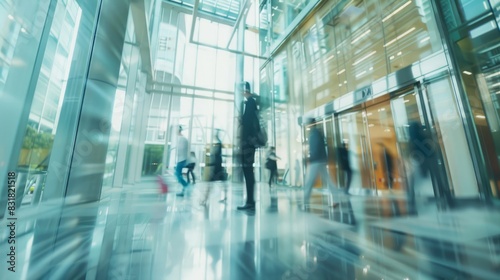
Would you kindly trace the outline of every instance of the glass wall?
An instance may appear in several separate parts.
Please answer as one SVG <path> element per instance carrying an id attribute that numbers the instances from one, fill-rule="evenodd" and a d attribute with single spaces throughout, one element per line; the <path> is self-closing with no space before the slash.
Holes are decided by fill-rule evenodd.
<path id="1" fill-rule="evenodd" d="M 187 137 L 190 144 L 190 151 L 194 152 L 198 162 L 195 173 L 198 178 L 206 179 L 204 168 L 215 134 L 218 133 L 223 143 L 224 165 L 233 166 L 232 158 L 234 125 L 232 121 L 228 121 L 228 116 L 234 116 L 236 107 L 234 92 L 236 81 L 236 61 L 239 54 L 223 50 L 228 42 L 233 28 L 221 23 L 211 22 L 202 18 L 197 18 L 194 25 L 193 42 L 189 42 L 189 33 L 192 29 L 193 17 L 164 7 L 161 20 L 163 28 L 159 28 L 159 45 L 153 47 L 157 48 L 158 57 L 163 58 L 163 62 L 155 62 L 155 80 L 151 84 L 151 102 L 149 106 L 148 129 L 146 140 L 147 146 L 165 145 L 165 149 L 150 149 L 150 151 L 162 152 L 162 159 L 159 163 L 157 156 L 144 155 L 144 162 L 142 175 L 149 175 L 169 171 L 176 165 L 175 150 L 178 124 L 184 127 L 183 135 Z M 255 58 L 245 57 L 244 78 L 251 83 L 253 92 L 259 94 L 258 69 L 259 63 Z M 250 46 L 254 41 L 250 34 L 246 34 Z M 149 166 L 158 164 L 164 167 L 156 169 Z M 227 172 L 232 173 L 230 167 Z"/>
<path id="2" fill-rule="evenodd" d="M 77 41 L 77 36 L 82 33 L 92 33 L 95 7 L 90 4 L 82 8 L 76 1 L 56 1 L 49 5 L 50 0 L 31 3 L 15 1 L 2 1 L 0 5 L 1 23 L 0 34 L 0 96 L 2 100 L 0 110 L 9 115 L 1 118 L 9 121 L 13 130 L 9 132 L 9 124 L 5 122 L 3 131 L 5 132 L 1 145 L 4 151 L 1 155 L 2 176 L 8 173 L 2 168 L 9 168 L 17 173 L 17 208 L 23 203 L 38 202 L 41 198 L 45 183 L 49 161 L 56 133 L 68 133 L 58 131 L 58 123 L 67 116 L 61 116 L 61 110 L 70 77 L 70 71 L 84 73 L 88 65 L 81 64 L 78 70 L 71 63 L 76 60 L 89 61 L 85 51 L 79 53 L 75 52 L 75 48 L 86 46 L 84 50 L 90 45 L 90 41 Z M 73 83 L 71 89 L 81 93 L 82 84 Z M 2 185 L 2 191 L 8 189 Z M 12 108 L 17 113 L 9 112 Z M 4 209 L 4 204 L 0 203 L 1 208 Z"/>
<path id="3" fill-rule="evenodd" d="M 477 163 L 479 172 L 484 179 L 482 183 L 483 187 L 481 191 L 485 196 L 500 198 L 500 103 L 498 98 L 500 91 L 500 65 L 498 61 L 500 46 L 500 32 L 498 22 L 498 1 L 456 1 L 437 1 L 439 10 L 443 20 L 446 34 L 452 49 L 452 57 L 456 64 L 456 71 L 459 81 L 459 85 L 464 101 L 464 110 L 466 114 L 466 122 L 472 133 L 469 137 L 470 141 L 476 144 L 474 156 Z"/>
<path id="4" fill-rule="evenodd" d="M 436 195 L 448 200 L 450 195 L 457 197 L 477 197 L 478 193 L 475 160 L 470 151 L 471 138 L 460 110 L 462 102 L 456 95 L 457 89 L 447 75 L 424 84 L 422 98 L 418 91 L 406 93 L 397 91 L 387 92 L 384 101 L 376 106 L 373 100 L 359 108 L 351 108 L 331 120 L 315 109 L 347 94 L 352 95 L 356 90 L 371 85 L 400 70 L 409 68 L 434 55 L 444 55 L 443 39 L 436 18 L 436 5 L 431 1 L 390 1 L 361 0 L 357 1 L 329 1 L 315 12 L 315 16 L 302 23 L 282 47 L 273 54 L 272 65 L 267 65 L 261 69 L 261 75 L 271 87 L 266 90 L 272 98 L 276 143 L 288 143 L 278 154 L 286 153 L 288 170 L 294 161 L 294 154 L 298 151 L 298 159 L 302 159 L 302 139 L 298 117 L 310 112 L 327 122 L 327 134 L 341 134 L 328 140 L 333 145 L 338 145 L 341 140 L 349 143 L 352 152 L 351 157 L 354 173 L 352 183 L 379 190 L 406 190 L 409 184 L 423 186 L 420 191 L 428 195 Z M 462 76 L 473 105 L 473 119 L 481 147 L 491 186 L 490 192 L 496 196 L 498 192 L 498 165 L 495 133 L 499 114 L 495 114 L 495 104 L 494 89 L 497 82 L 496 63 L 493 58 L 499 30 L 494 14 L 487 1 L 475 3 L 459 2 L 467 8 L 460 8 L 457 0 L 453 7 L 454 16 L 475 22 L 469 29 L 460 28 L 460 20 L 447 17 L 448 12 L 444 11 L 442 18 L 457 31 L 452 37 L 461 53 L 458 59 L 463 66 Z M 408 151 L 408 126 L 411 118 L 424 123 L 426 133 L 430 133 L 439 144 L 436 159 L 441 169 L 430 176 L 416 179 L 412 159 Z M 336 167 L 330 166 L 331 177 L 344 181 Z M 487 74 L 475 75 L 474 68 L 488 69 Z M 289 118 L 286 122 L 278 115 L 284 109 Z M 329 146 L 329 157 L 335 160 L 335 149 Z M 481 51 L 474 49 L 475 44 L 484 46 Z M 444 0 L 439 9 L 449 8 Z M 427 74 L 437 69 L 420 69 Z M 450 104 L 443 112 L 441 104 Z M 400 90 L 407 85 L 398 85 Z M 459 155 L 464 161 L 457 160 Z"/>
<path id="5" fill-rule="evenodd" d="M 260 29 L 261 53 L 262 55 L 267 54 L 272 51 L 274 51 L 269 48 L 273 45 L 277 45 L 280 41 L 284 40 L 286 35 L 300 19 L 304 18 L 319 1 L 315 0 L 266 0 L 261 2 L 259 7 L 260 21 Z M 340 1 L 334 0 L 335 3 Z"/>
<path id="6" fill-rule="evenodd" d="M 299 32 L 290 40 L 290 44 L 295 45 L 290 56 L 294 55 L 301 66 L 290 72 L 290 80 L 301 80 L 303 92 L 307 92 L 310 96 L 305 102 L 305 111 L 317 107 L 343 95 L 367 85 L 389 74 L 405 67 L 431 54 L 441 50 L 442 46 L 436 26 L 430 1 L 386 1 L 364 0 L 338 3 L 333 0 L 318 11 L 317 16 L 304 23 Z"/>

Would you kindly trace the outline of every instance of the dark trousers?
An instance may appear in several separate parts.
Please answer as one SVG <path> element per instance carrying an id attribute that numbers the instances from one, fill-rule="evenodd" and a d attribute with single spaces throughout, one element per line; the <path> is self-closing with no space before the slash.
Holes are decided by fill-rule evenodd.
<path id="1" fill-rule="evenodd" d="M 255 147 L 248 145 L 242 145 L 242 164 L 243 172 L 246 184 L 246 189 L 247 199 L 246 204 L 255 204 L 254 195 L 254 191 L 255 181 L 253 165 L 254 161 L 255 153 Z"/>
<path id="2" fill-rule="evenodd" d="M 278 173 L 277 169 L 270 169 L 269 186 L 273 185 L 272 184 L 272 183 L 276 183 L 276 178 L 277 180 Z"/>
<path id="3" fill-rule="evenodd" d="M 191 173 L 192 180 L 194 185 L 195 181 L 195 177 L 194 175 L 193 168 L 188 168 L 187 175 L 186 173 L 187 181 L 189 184 L 190 182 L 190 175 Z"/>
<path id="4" fill-rule="evenodd" d="M 344 180 L 345 182 L 345 190 L 344 190 L 347 194 L 349 191 L 349 190 L 352 178 L 352 171 L 349 167 L 349 169 L 344 169 L 344 175 L 346 176 Z"/>

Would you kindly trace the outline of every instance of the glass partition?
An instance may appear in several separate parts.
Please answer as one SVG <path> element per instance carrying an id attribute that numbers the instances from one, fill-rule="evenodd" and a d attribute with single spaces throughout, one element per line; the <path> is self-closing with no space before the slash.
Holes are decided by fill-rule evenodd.
<path id="1" fill-rule="evenodd" d="M 305 111 L 315 108 L 347 93 L 363 87 L 394 72 L 443 49 L 430 1 L 389 1 L 363 0 L 347 2 L 330 3 L 322 8 L 317 12 L 318 17 L 313 17 L 303 23 L 300 30 L 294 35 L 300 42 L 294 55 L 299 56 L 298 61 L 303 61 L 302 67 L 306 69 L 290 73 L 291 80 L 302 79 L 303 91 L 308 93 L 311 97 L 306 101 Z M 297 44 L 294 39 L 290 39 L 289 44 Z"/>
<path id="2" fill-rule="evenodd" d="M 481 183 L 483 186 L 480 191 L 486 197 L 500 198 L 500 101 L 499 97 L 500 75 L 500 65 L 498 61 L 498 54 L 500 50 L 500 31 L 498 23 L 499 7 L 500 1 L 457 1 L 437 1 L 440 14 L 447 16 L 442 16 L 445 28 L 445 33 L 451 45 L 453 57 L 457 64 L 457 73 L 459 86 L 463 92 L 464 107 L 467 114 L 467 122 L 472 133 L 468 138 L 470 143 L 475 143 L 475 157 L 480 166 L 476 171 L 484 178 Z M 462 186 L 457 195 L 469 195 L 474 194 L 475 190 Z"/>

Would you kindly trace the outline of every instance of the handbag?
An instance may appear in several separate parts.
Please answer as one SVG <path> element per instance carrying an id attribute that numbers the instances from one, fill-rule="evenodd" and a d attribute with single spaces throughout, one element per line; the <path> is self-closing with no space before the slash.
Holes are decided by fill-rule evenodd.
<path id="1" fill-rule="evenodd" d="M 265 123 L 265 121 L 260 117 L 258 112 L 256 112 L 257 123 L 258 123 L 257 127 L 257 131 L 255 145 L 256 148 L 265 147 L 267 144 L 268 138 L 267 131 Z"/>

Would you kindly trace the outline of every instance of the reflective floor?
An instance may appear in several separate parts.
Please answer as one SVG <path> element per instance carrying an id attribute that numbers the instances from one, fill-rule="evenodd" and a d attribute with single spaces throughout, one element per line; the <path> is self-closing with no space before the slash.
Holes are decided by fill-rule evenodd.
<path id="1" fill-rule="evenodd" d="M 408 215 L 406 200 L 397 194 L 380 197 L 352 196 L 336 195 L 333 202 L 328 194 L 319 190 L 314 193 L 309 207 L 303 209 L 301 190 L 276 187 L 270 189 L 265 183 L 258 186 L 256 212 L 237 211 L 236 207 L 243 204 L 243 185 L 233 183 L 228 187 L 226 203 L 219 202 L 225 192 L 222 185 L 211 185 L 208 205 L 200 205 L 201 198 L 209 186 L 205 182 L 190 187 L 189 196 L 175 197 L 176 188 L 167 195 L 159 195 L 154 178 L 139 185 L 107 191 L 100 203 L 78 205 L 67 199 L 63 205 L 57 202 L 37 208 L 25 207 L 17 210 L 16 237 L 9 239 L 8 221 L 2 220 L 0 279 L 432 279 L 500 279 L 500 211 L 484 207 L 467 207 L 447 212 L 437 211 L 435 202 L 420 198 L 417 205 L 418 215 Z M 10 239 L 15 239 L 15 272 L 9 271 L 9 243 Z M 330 207 L 335 202 L 340 204 L 336 207 Z"/>

